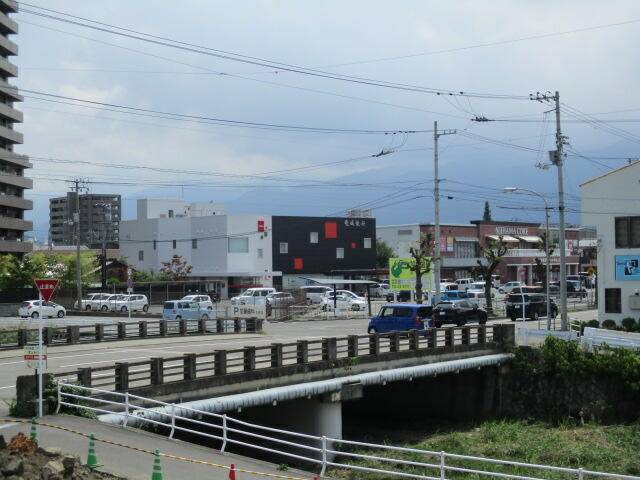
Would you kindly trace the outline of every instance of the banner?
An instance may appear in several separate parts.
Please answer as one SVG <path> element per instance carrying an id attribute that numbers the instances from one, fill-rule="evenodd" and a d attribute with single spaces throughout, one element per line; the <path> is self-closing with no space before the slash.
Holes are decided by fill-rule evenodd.
<path id="1" fill-rule="evenodd" d="M 409 268 L 415 264 L 415 260 L 412 258 L 389 258 L 389 286 L 391 291 L 411 290 L 415 290 L 415 273 Z M 422 287 L 423 291 L 428 291 L 433 290 L 433 272 L 430 272 L 422 276 Z"/>
<path id="2" fill-rule="evenodd" d="M 617 255 L 615 258 L 615 279 L 619 281 L 640 281 L 640 255 Z"/>

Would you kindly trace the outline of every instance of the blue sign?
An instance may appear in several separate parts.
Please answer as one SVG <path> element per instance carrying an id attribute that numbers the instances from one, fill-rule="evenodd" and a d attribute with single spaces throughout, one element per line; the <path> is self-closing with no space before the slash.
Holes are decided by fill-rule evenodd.
<path id="1" fill-rule="evenodd" d="M 615 257 L 615 279 L 619 281 L 640 281 L 640 255 L 619 255 Z"/>

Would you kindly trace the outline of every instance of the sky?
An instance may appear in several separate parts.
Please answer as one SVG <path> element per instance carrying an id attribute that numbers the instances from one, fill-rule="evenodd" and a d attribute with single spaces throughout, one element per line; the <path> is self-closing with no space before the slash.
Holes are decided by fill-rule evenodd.
<path id="1" fill-rule="evenodd" d="M 326 73 L 318 77 L 145 42 L 28 13 L 44 11 L 25 4 L 15 19 L 20 23 L 17 85 L 24 91 L 24 144 L 15 150 L 32 156 L 34 236 L 41 242 L 47 238 L 48 197 L 64 194 L 71 178 L 82 177 L 92 192 L 122 194 L 125 219 L 135 218 L 135 199 L 151 196 L 226 203 L 230 212 L 314 215 L 342 214 L 351 207 L 372 207 L 379 224 L 433 221 L 433 124 L 456 133 L 439 137 L 442 222 L 466 222 L 481 217 L 485 199 L 491 202 L 494 219 L 542 221 L 544 214 L 538 197 L 500 193 L 504 186 L 526 187 L 546 196 L 551 205 L 556 203 L 557 169 L 535 167 L 548 162 L 548 150 L 554 149 L 555 119 L 550 103 L 528 100 L 529 93 L 560 91 L 562 131 L 569 141 L 565 178 L 570 221 L 580 222 L 579 183 L 639 157 L 639 153 L 640 71 L 636 48 L 640 40 L 640 3 L 636 1 L 571 1 L 483 0 L 444 2 L 429 1 L 224 1 L 184 0 L 179 3 L 156 0 L 119 1 L 31 0 L 33 5 L 124 28 L 193 45 L 208 53 L 223 52 L 300 67 Z M 198 117 L 180 121 L 83 107 L 71 98 Z M 299 132 L 213 124 L 202 117 L 248 122 L 328 129 L 417 133 Z M 336 74 L 421 87 L 415 91 L 326 78 Z M 424 89 L 489 94 L 493 97 L 436 95 Z M 509 121 L 472 122 L 475 116 Z M 44 97 L 43 92 L 68 98 Z"/>

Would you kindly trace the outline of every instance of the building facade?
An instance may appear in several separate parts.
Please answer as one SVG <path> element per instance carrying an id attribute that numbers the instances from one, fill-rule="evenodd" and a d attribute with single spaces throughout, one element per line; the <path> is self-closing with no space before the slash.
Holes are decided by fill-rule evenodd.
<path id="1" fill-rule="evenodd" d="M 600 321 L 611 319 L 619 323 L 626 317 L 632 317 L 637 320 L 640 316 L 640 199 L 638 192 L 640 177 L 640 162 L 635 162 L 583 183 L 581 189 L 582 224 L 595 227 L 596 233 L 598 315 Z"/>
<path id="2" fill-rule="evenodd" d="M 33 208 L 33 202 L 25 198 L 25 191 L 33 187 L 33 181 L 25 176 L 25 169 L 33 167 L 27 157 L 14 153 L 14 146 L 23 143 L 23 134 L 14 130 L 14 125 L 23 121 L 23 114 L 14 108 L 15 103 L 23 100 L 16 87 L 9 83 L 9 79 L 17 77 L 18 69 L 8 58 L 18 54 L 18 46 L 8 37 L 18 33 L 18 25 L 9 15 L 18 11 L 18 3 L 10 0 L 0 0 L 0 255 L 9 253 L 20 255 L 32 251 L 32 243 L 24 241 L 24 234 L 33 228 L 32 222 L 25 219 L 25 213 Z"/>
<path id="3" fill-rule="evenodd" d="M 116 194 L 81 194 L 79 198 L 79 207 L 80 243 L 92 249 L 98 249 L 104 246 L 108 249 L 119 249 L 119 226 L 121 219 L 121 196 Z M 75 244 L 75 232 L 74 215 L 76 211 L 76 192 L 70 192 L 64 197 L 51 198 L 49 202 L 49 242 L 53 245 L 67 246 Z"/>

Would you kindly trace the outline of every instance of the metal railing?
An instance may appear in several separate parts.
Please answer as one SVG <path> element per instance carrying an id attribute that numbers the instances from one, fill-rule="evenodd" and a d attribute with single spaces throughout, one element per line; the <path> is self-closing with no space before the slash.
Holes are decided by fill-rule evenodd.
<path id="1" fill-rule="evenodd" d="M 174 438 L 177 431 L 220 442 L 219 451 L 224 452 L 232 445 L 293 460 L 318 467 L 322 477 L 331 466 L 340 469 L 381 474 L 391 477 L 444 480 L 450 475 L 496 478 L 500 479 L 531 480 L 543 479 L 548 472 L 563 474 L 565 478 L 583 480 L 589 477 L 625 480 L 640 480 L 639 476 L 594 471 L 581 468 L 571 468 L 481 457 L 452 453 L 361 442 L 323 436 L 312 435 L 250 423 L 222 414 L 213 413 L 146 398 L 128 393 L 119 393 L 67 384 L 58 382 L 58 410 L 62 407 L 121 416 L 124 428 L 134 419 L 136 424 L 163 428 L 169 438 Z M 160 413 L 153 407 L 168 408 L 169 413 Z M 149 411 L 154 414 L 154 419 L 144 417 Z"/>
<path id="2" fill-rule="evenodd" d="M 200 378 L 242 373 L 248 374 L 253 371 L 272 368 L 280 369 L 283 374 L 297 366 L 318 364 L 320 369 L 323 362 L 330 365 L 356 358 L 362 361 L 375 361 L 404 356 L 411 357 L 431 352 L 435 354 L 448 353 L 460 348 L 476 349 L 497 348 L 510 339 L 513 333 L 513 325 L 471 325 L 467 326 L 376 334 L 352 335 L 257 346 L 246 346 L 241 348 L 200 353 L 190 353 L 172 357 L 155 357 L 132 363 L 122 362 L 106 366 L 80 368 L 76 371 L 53 373 L 54 377 L 89 387 L 109 388 L 122 393 L 132 388 L 154 386 L 177 381 L 192 381 Z"/>

